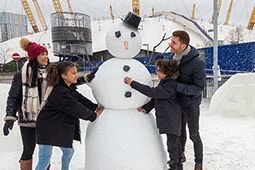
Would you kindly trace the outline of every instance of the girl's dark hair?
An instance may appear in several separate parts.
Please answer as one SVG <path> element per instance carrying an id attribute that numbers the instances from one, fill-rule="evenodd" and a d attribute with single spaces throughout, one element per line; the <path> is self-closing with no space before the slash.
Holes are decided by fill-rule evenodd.
<path id="1" fill-rule="evenodd" d="M 156 61 L 156 65 L 163 74 L 166 74 L 166 77 L 172 77 L 174 73 L 176 73 L 177 72 L 179 67 L 178 66 L 178 62 L 176 60 L 172 59 L 160 59 Z"/>
<path id="2" fill-rule="evenodd" d="M 29 60 L 29 64 L 28 64 L 31 68 L 32 69 L 32 73 L 30 74 L 32 74 L 32 78 L 31 87 L 35 87 L 36 83 L 37 83 L 37 79 L 38 65 L 37 57 L 33 60 Z M 28 70 L 27 71 L 26 73 L 27 79 L 29 75 Z M 49 64 L 49 59 L 48 61 L 48 66 Z M 28 69 L 29 67 L 26 68 Z"/>
<path id="3" fill-rule="evenodd" d="M 47 84 L 50 86 L 54 86 L 58 84 L 61 79 L 62 79 L 61 74 L 66 74 L 69 68 L 72 67 L 76 66 L 76 64 L 72 62 L 66 61 L 64 61 L 57 64 L 58 65 L 54 64 L 49 64 L 47 68 L 47 77 L 46 75 Z"/>

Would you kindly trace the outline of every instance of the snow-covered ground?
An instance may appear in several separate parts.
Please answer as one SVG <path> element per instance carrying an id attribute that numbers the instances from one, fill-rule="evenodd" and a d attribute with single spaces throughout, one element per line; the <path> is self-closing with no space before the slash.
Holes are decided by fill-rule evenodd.
<path id="1" fill-rule="evenodd" d="M 203 100 L 201 106 L 200 127 L 200 131 L 204 146 L 204 170 L 255 170 L 255 127 L 254 118 L 246 117 L 225 117 L 221 115 L 212 114 L 208 115 L 209 103 L 207 100 Z M 7 137 L 3 135 L 2 130 L 4 123 L 3 119 L 5 115 L 6 100 L 10 85 L 8 84 L 0 84 L 0 127 L 1 131 L 0 138 L 0 170 L 15 170 L 19 169 L 19 163 L 18 163 L 22 150 L 22 144 L 18 125 L 15 122 L 14 128 Z M 88 122 L 84 121 L 81 121 L 82 137 L 83 140 L 81 144 L 75 140 L 74 145 L 75 153 L 71 162 L 70 167 L 71 170 L 83 170 L 85 165 L 85 135 Z M 186 153 L 187 161 L 184 165 L 184 169 L 190 170 L 194 167 L 193 147 L 192 142 L 188 139 L 186 147 Z M 59 148 L 55 147 L 53 151 L 52 164 L 52 170 L 59 170 L 61 166 L 61 151 Z M 79 90 L 89 98 L 95 102 L 91 90 L 87 85 L 79 86 Z M 36 148 L 34 155 L 33 163 L 35 168 L 38 158 L 38 148 Z M 165 147 L 166 149 L 166 136 L 162 135 Z"/>

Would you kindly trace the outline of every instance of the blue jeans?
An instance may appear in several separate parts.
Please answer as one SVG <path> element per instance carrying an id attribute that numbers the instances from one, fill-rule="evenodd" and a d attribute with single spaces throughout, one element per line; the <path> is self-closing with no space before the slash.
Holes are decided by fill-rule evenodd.
<path id="1" fill-rule="evenodd" d="M 52 153 L 53 146 L 49 145 L 39 145 L 39 158 L 38 163 L 35 170 L 46 170 L 47 166 L 49 165 Z M 62 166 L 61 170 L 67 170 L 69 169 L 69 165 L 71 160 L 74 153 L 74 149 L 72 148 L 70 148 L 60 147 L 63 153 L 62 158 Z"/>

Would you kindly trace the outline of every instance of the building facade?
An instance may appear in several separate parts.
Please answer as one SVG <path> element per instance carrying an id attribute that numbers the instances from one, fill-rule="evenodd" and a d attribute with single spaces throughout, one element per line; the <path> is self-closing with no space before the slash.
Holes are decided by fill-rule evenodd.
<path id="1" fill-rule="evenodd" d="M 4 12 L 0 13 L 0 42 L 6 41 L 13 38 L 23 36 L 28 34 L 27 26 L 28 24 L 26 15 L 17 14 L 11 13 Z"/>

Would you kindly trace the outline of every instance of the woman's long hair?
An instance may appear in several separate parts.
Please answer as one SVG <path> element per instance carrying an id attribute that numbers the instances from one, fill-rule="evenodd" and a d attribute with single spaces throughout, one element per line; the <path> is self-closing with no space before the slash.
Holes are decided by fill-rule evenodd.
<path id="1" fill-rule="evenodd" d="M 37 77 L 38 69 L 40 66 L 38 64 L 37 57 L 33 60 L 29 60 L 28 66 L 30 66 L 32 70 L 31 75 L 32 73 L 32 78 L 31 87 L 35 87 L 37 82 L 35 81 L 37 81 Z M 27 78 L 29 77 L 28 68 L 30 67 L 27 67 L 27 71 L 26 72 Z M 49 59 L 48 61 L 48 65 L 46 67 L 49 65 Z"/>

